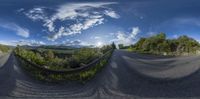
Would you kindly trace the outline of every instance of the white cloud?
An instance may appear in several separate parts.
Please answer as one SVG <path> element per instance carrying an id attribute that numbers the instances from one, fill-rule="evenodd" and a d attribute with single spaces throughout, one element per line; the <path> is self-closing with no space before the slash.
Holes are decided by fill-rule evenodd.
<path id="1" fill-rule="evenodd" d="M 114 2 L 96 2 L 94 3 L 70 3 L 57 7 L 59 8 L 55 10 L 55 13 L 49 16 L 46 15 L 45 10 L 46 8 L 42 7 L 38 8 L 34 8 L 30 10 L 26 13 L 24 14 L 27 16 L 31 19 L 35 21 L 36 20 L 41 20 L 44 22 L 43 26 L 47 28 L 50 33 L 49 37 L 47 38 L 50 40 L 55 40 L 64 36 L 79 34 L 83 31 L 98 25 L 103 24 L 105 19 L 104 16 L 108 16 L 112 18 L 119 18 L 120 16 L 114 11 L 110 8 L 107 6 L 113 4 L 118 4 Z M 58 28 L 54 27 L 57 26 L 56 23 L 58 21 L 60 22 L 71 21 L 71 23 L 66 25 L 62 25 L 57 27 Z M 98 13 L 96 10 L 93 9 L 98 9 Z"/>
<path id="2" fill-rule="evenodd" d="M 89 46 L 93 44 L 90 44 L 90 43 L 79 40 L 80 39 L 70 41 L 70 40 L 67 39 L 67 40 L 63 42 L 63 45 L 70 46 Z"/>
<path id="3" fill-rule="evenodd" d="M 0 44 L 6 45 L 17 46 L 12 42 L 14 41 L 8 42 L 10 41 L 0 41 Z"/>
<path id="4" fill-rule="evenodd" d="M 62 5 L 57 11 L 57 12 L 53 17 L 53 19 L 58 19 L 62 20 L 69 19 L 73 19 L 79 16 L 84 17 L 90 16 L 89 15 L 90 12 L 86 11 L 92 8 L 103 8 L 106 6 L 104 5 L 117 4 L 114 2 L 99 2 L 97 3 L 74 3 Z M 77 11 L 79 10 L 80 12 Z"/>
<path id="5" fill-rule="evenodd" d="M 29 30 L 18 26 L 16 26 L 17 35 L 27 38 L 28 38 L 30 33 L 29 34 Z"/>
<path id="6" fill-rule="evenodd" d="M 28 13 L 26 13 L 24 12 L 25 15 L 31 19 L 35 21 L 36 20 L 43 20 L 47 18 L 44 12 L 44 8 L 42 7 L 37 7 L 39 8 L 34 8 L 28 11 Z"/>
<path id="7" fill-rule="evenodd" d="M 0 41 L 0 44 L 8 45 L 15 46 L 19 45 L 23 45 L 36 46 L 44 45 L 47 44 L 42 41 L 30 40 L 25 40 L 21 39 L 23 40 L 15 40 L 9 41 L 11 40 L 7 41 Z"/>
<path id="8" fill-rule="evenodd" d="M 63 43 L 68 46 L 76 45 L 80 45 L 81 43 L 81 41 L 79 40 L 76 40 L 72 41 L 67 41 Z"/>
<path id="9" fill-rule="evenodd" d="M 94 39 L 100 39 L 100 37 L 99 36 L 95 36 Z"/>
<path id="10" fill-rule="evenodd" d="M 2 27 L 16 32 L 17 35 L 27 38 L 30 36 L 30 33 L 28 29 L 21 27 L 19 25 L 12 23 L 8 23 L 10 24 L 0 24 L 0 27 Z"/>
<path id="11" fill-rule="evenodd" d="M 134 27 L 133 26 L 132 31 L 130 35 L 131 38 L 135 38 L 135 37 L 140 31 L 139 27 Z"/>
<path id="12" fill-rule="evenodd" d="M 18 41 L 12 41 L 12 44 L 16 46 L 17 45 L 23 45 L 36 46 L 44 45 L 47 44 L 42 41 L 30 40 L 20 40 Z"/>
<path id="13" fill-rule="evenodd" d="M 129 33 L 122 32 L 120 31 L 116 34 L 116 38 L 112 40 L 110 41 L 112 42 L 116 42 L 114 43 L 120 44 L 129 45 L 134 43 L 136 39 L 136 37 L 138 34 L 139 32 L 140 34 L 140 30 L 139 27 L 133 27 L 131 32 Z"/>
<path id="14" fill-rule="evenodd" d="M 17 10 L 17 12 L 21 12 L 25 10 L 24 8 L 21 8 Z"/>
<path id="15" fill-rule="evenodd" d="M 121 17 L 117 14 L 115 13 L 117 12 L 110 10 L 112 11 L 106 10 L 105 13 L 105 15 L 107 15 L 111 17 L 112 18 L 116 18 L 116 19 Z"/>

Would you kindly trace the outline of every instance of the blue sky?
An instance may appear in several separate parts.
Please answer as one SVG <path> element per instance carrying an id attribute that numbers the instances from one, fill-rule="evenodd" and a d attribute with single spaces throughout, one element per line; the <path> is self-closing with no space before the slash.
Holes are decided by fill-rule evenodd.
<path id="1" fill-rule="evenodd" d="M 153 35 L 157 33 L 162 32 L 166 33 L 168 38 L 176 38 L 181 35 L 187 35 L 200 41 L 200 15 L 199 11 L 200 7 L 200 0 L 128 0 L 124 2 L 116 0 L 93 0 L 89 1 L 67 0 L 69 1 L 63 0 L 0 0 L 0 43 L 4 44 L 13 45 L 50 45 L 58 44 L 71 45 L 91 45 L 100 46 L 104 44 L 108 44 L 112 42 L 126 44 L 124 45 L 134 44 L 139 38 L 143 37 L 147 37 Z"/>

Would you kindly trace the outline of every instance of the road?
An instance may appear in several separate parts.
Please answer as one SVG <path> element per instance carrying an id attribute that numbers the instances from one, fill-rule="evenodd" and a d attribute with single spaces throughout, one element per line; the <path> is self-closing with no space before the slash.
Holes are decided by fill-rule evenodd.
<path id="1" fill-rule="evenodd" d="M 180 57 L 168 57 L 148 55 L 132 53 L 121 50 L 115 50 L 109 62 L 101 72 L 97 73 L 96 77 L 85 84 L 82 84 L 74 82 L 67 82 L 60 84 L 54 84 L 37 81 L 31 78 L 21 69 L 13 55 L 10 56 L 7 61 L 0 70 L 0 99 L 13 99 L 11 98 L 29 99 L 41 98 L 48 99 L 66 99 L 70 98 L 87 99 L 176 99 L 189 98 L 193 99 L 196 98 L 200 98 L 200 74 L 199 70 L 200 66 L 200 56 Z"/>

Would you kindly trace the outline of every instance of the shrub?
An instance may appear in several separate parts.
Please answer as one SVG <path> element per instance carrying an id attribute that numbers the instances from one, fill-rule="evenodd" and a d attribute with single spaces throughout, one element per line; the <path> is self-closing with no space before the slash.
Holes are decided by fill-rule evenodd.
<path id="1" fill-rule="evenodd" d="M 176 55 L 179 55 L 183 53 L 194 54 L 200 49 L 200 44 L 195 40 L 186 36 L 181 36 L 177 39 L 166 39 L 166 35 L 163 33 L 159 33 L 161 34 L 158 34 L 148 38 L 142 38 L 132 47 L 130 48 L 134 51 L 144 53 L 161 54 L 165 53 L 169 54 L 170 53 L 176 53 Z"/>
<path id="2" fill-rule="evenodd" d="M 6 53 L 4 52 L 8 52 L 10 49 L 8 46 L 2 45 L 0 43 L 0 51 Z"/>

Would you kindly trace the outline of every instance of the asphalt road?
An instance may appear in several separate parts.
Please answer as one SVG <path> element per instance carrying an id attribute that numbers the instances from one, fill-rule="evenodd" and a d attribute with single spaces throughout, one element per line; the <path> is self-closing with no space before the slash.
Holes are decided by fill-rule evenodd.
<path id="1" fill-rule="evenodd" d="M 200 66 L 200 56 L 180 57 L 165 57 L 161 56 L 145 55 L 133 53 L 128 52 L 120 50 L 116 50 L 113 54 L 109 62 L 102 71 L 97 74 L 95 78 L 85 84 L 82 84 L 74 82 L 69 82 L 61 84 L 51 84 L 38 81 L 31 78 L 21 69 L 13 55 L 10 56 L 7 61 L 0 69 L 0 99 L 13 98 L 35 99 L 36 98 L 55 99 L 61 98 L 66 99 L 70 98 L 91 99 L 155 99 L 166 99 L 164 98 L 177 99 L 200 98 L 200 74 L 199 70 Z"/>

